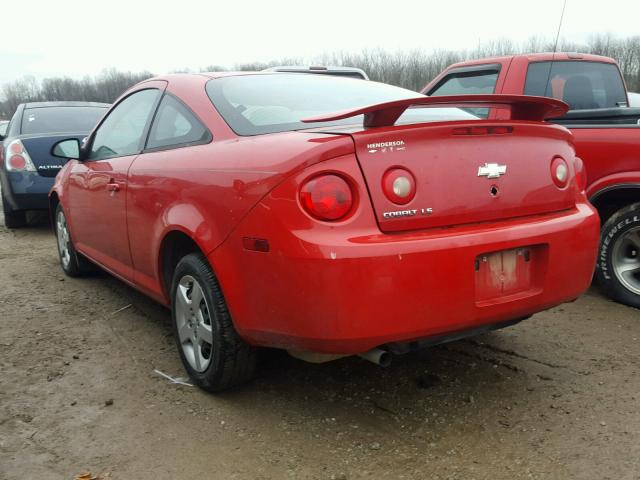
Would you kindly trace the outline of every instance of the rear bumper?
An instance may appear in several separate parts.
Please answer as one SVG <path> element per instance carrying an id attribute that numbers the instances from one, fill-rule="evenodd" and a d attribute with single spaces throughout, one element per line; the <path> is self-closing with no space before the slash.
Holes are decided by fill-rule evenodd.
<path id="1" fill-rule="evenodd" d="M 27 210 L 48 209 L 48 194 L 54 183 L 55 177 L 44 177 L 35 172 L 9 172 L 3 171 L 0 175 L 3 196 L 11 211 Z"/>
<path id="2" fill-rule="evenodd" d="M 572 210 L 496 223 L 386 235 L 375 229 L 367 231 L 339 228 L 286 230 L 283 220 L 269 224 L 270 253 L 242 250 L 242 236 L 254 236 L 266 228 L 264 221 L 252 214 L 224 244 L 208 256 L 216 271 L 237 329 L 242 337 L 252 344 L 298 350 L 339 354 L 359 353 L 384 344 L 422 340 L 522 318 L 576 298 L 588 288 L 593 275 L 599 234 L 599 217 L 590 205 L 582 203 Z M 487 253 L 530 247 L 537 252 L 530 261 L 535 262 L 530 282 L 522 290 L 487 298 L 485 287 L 478 287 L 476 260 Z"/>

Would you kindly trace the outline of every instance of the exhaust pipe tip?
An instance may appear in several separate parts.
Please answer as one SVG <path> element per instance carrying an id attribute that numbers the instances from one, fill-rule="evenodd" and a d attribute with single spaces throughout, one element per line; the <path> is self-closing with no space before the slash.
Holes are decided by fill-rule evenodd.
<path id="1" fill-rule="evenodd" d="M 387 367 L 391 365 L 392 358 L 390 353 L 385 351 L 380 357 L 379 360 L 379 365 L 383 367 Z"/>
<path id="2" fill-rule="evenodd" d="M 360 357 L 371 362 L 383 367 L 388 367 L 391 363 L 392 358 L 390 352 L 380 349 L 376 348 L 369 351 L 357 355 Z"/>

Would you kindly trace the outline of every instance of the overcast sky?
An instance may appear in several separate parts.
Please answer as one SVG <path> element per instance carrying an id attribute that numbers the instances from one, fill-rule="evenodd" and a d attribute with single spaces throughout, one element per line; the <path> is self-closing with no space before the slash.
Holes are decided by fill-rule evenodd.
<path id="1" fill-rule="evenodd" d="M 475 48 L 480 43 L 504 37 L 518 43 L 532 36 L 554 38 L 562 7 L 562 0 L 455 0 L 446 2 L 395 0 L 391 1 L 329 0 L 202 1 L 190 0 L 144 2 L 137 0 L 23 0 L 9 2 L 11 7 L 0 10 L 0 84 L 29 74 L 39 78 L 62 75 L 77 77 L 96 74 L 108 67 L 134 71 L 148 70 L 157 73 L 186 68 L 197 69 L 212 64 L 231 66 L 236 63 L 271 60 L 286 57 L 316 58 L 324 53 L 381 47 L 390 50 Z M 640 35 L 640 0 L 568 0 L 561 36 L 568 41 L 583 42 L 593 33 L 612 33 L 619 36 Z"/>

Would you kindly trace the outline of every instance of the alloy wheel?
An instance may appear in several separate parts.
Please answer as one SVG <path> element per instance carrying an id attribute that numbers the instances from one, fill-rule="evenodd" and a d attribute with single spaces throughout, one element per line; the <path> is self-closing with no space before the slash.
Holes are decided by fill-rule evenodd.
<path id="1" fill-rule="evenodd" d="M 69 266 L 71 259 L 71 255 L 69 247 L 70 237 L 66 221 L 66 219 L 62 210 L 59 210 L 56 220 L 56 233 L 59 253 L 62 264 L 65 269 Z"/>
<path id="2" fill-rule="evenodd" d="M 180 344 L 186 359 L 191 367 L 198 372 L 203 372 L 208 368 L 212 358 L 213 342 L 212 326 L 209 307 L 200 283 L 191 275 L 185 275 L 179 280 L 175 297 L 176 304 L 175 309 L 176 323 Z"/>

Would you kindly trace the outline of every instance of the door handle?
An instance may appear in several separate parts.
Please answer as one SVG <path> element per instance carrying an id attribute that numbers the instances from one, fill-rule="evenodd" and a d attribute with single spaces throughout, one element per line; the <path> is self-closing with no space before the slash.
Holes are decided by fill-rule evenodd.
<path id="1" fill-rule="evenodd" d="M 106 185 L 108 191 L 113 192 L 117 192 L 120 190 L 120 186 L 118 183 L 114 182 L 111 182 Z"/>

